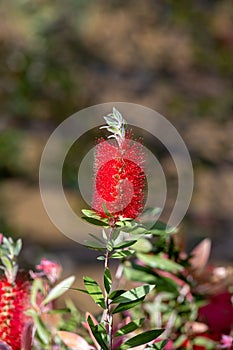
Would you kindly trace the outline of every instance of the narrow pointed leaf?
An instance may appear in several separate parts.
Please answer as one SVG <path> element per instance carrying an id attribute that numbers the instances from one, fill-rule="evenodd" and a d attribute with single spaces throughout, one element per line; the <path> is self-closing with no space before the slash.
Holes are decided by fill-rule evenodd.
<path id="1" fill-rule="evenodd" d="M 95 303 L 103 308 L 105 308 L 105 306 L 104 297 L 101 289 L 95 280 L 87 276 L 84 276 L 84 284 L 88 293 L 92 298 L 95 302 Z"/>
<path id="2" fill-rule="evenodd" d="M 198 336 L 196 337 L 195 337 L 193 341 L 194 345 L 205 348 L 205 349 L 209 350 L 213 350 L 217 348 L 217 346 L 216 342 L 212 340 L 202 336 Z"/>
<path id="3" fill-rule="evenodd" d="M 85 239 L 84 244 L 82 244 L 83 246 L 94 250 L 103 251 L 105 249 L 102 243 L 102 246 L 101 243 L 95 242 L 97 241 L 86 240 Z"/>
<path id="4" fill-rule="evenodd" d="M 60 296 L 70 288 L 73 283 L 75 279 L 75 277 L 73 276 L 71 276 L 61 282 L 52 289 L 51 290 L 47 296 L 43 301 L 42 304 L 45 305 L 52 301 Z"/>
<path id="5" fill-rule="evenodd" d="M 46 327 L 42 321 L 39 317 L 38 315 L 34 315 L 33 319 L 36 327 L 36 331 L 39 337 L 43 344 L 47 345 L 49 342 L 49 333 Z"/>
<path id="6" fill-rule="evenodd" d="M 140 327 L 144 321 L 145 319 L 143 318 L 141 319 L 140 319 L 130 322 L 124 326 L 119 329 L 115 334 L 115 336 L 121 336 L 129 333 L 134 331 Z"/>
<path id="7" fill-rule="evenodd" d="M 2 263 L 6 268 L 9 272 L 10 271 L 12 270 L 12 265 L 8 257 L 2 256 L 1 259 Z"/>
<path id="8" fill-rule="evenodd" d="M 103 350 L 109 350 L 108 346 L 106 342 L 103 338 L 102 331 L 101 333 L 98 329 L 98 324 L 96 327 L 94 324 L 90 316 L 89 315 L 87 320 L 90 327 L 92 333 L 94 337 Z"/>
<path id="9" fill-rule="evenodd" d="M 121 295 L 127 291 L 125 290 L 117 290 L 113 291 L 109 296 L 109 299 L 113 300 L 115 298 Z"/>
<path id="10" fill-rule="evenodd" d="M 104 278 L 104 285 L 107 292 L 108 293 L 109 293 L 111 288 L 112 282 L 111 274 L 109 269 L 107 268 L 105 269 Z"/>
<path id="11" fill-rule="evenodd" d="M 139 253 L 141 254 L 137 254 L 138 259 L 139 259 L 150 267 L 159 269 L 164 270 L 170 272 L 174 272 L 183 270 L 183 266 L 180 265 L 173 261 L 166 258 L 162 257 L 162 255 L 155 255 L 143 254 Z"/>
<path id="12" fill-rule="evenodd" d="M 130 309 L 141 303 L 144 299 L 144 297 L 140 299 L 138 299 L 136 300 L 131 302 L 119 304 L 112 312 L 112 314 L 113 314 L 125 311 Z"/>
<path id="13" fill-rule="evenodd" d="M 98 256 L 97 259 L 98 260 L 102 261 L 105 260 L 105 256 Z"/>
<path id="14" fill-rule="evenodd" d="M 88 294 L 89 295 L 88 291 L 84 289 L 76 288 L 69 288 L 72 290 L 78 291 L 84 293 L 84 294 Z"/>
<path id="15" fill-rule="evenodd" d="M 132 240 L 128 241 L 122 242 L 118 244 L 115 246 L 114 245 L 114 249 L 121 249 L 131 246 L 137 242 L 136 240 Z"/>
<path id="16" fill-rule="evenodd" d="M 152 330 L 141 333 L 128 340 L 120 346 L 117 350 L 125 350 L 133 348 L 140 345 L 147 344 L 152 341 L 154 340 L 164 332 L 164 330 L 162 329 L 155 329 L 157 330 Z"/>
<path id="17" fill-rule="evenodd" d="M 83 209 L 81 210 L 84 215 L 88 217 L 99 219 L 101 219 L 101 217 L 97 214 L 98 213 L 92 210 L 87 209 Z"/>
<path id="18" fill-rule="evenodd" d="M 97 226 L 104 226 L 108 227 L 109 225 L 108 223 L 94 218 L 88 217 L 82 217 L 83 220 L 87 221 L 87 222 Z"/>
<path id="19" fill-rule="evenodd" d="M 17 256 L 18 256 L 22 248 L 22 240 L 20 239 L 18 239 L 15 246 L 14 250 L 14 254 Z"/>
<path id="20" fill-rule="evenodd" d="M 122 259 L 131 255 L 134 254 L 134 250 L 129 250 L 131 249 L 123 251 L 116 252 L 111 255 L 111 258 L 118 259 Z"/>
<path id="21" fill-rule="evenodd" d="M 179 292 L 179 287 L 177 283 L 175 281 L 168 277 L 161 276 L 151 269 L 150 268 L 135 264 L 130 265 L 132 266 L 125 266 L 124 269 L 124 274 L 126 278 L 130 280 L 139 282 L 144 283 L 156 285 L 156 289 L 158 292 L 166 290 L 168 292 L 175 293 L 173 294 L 178 294 Z"/>
<path id="22" fill-rule="evenodd" d="M 98 242 L 101 244 L 102 244 L 103 247 L 105 244 L 104 240 L 103 240 L 97 236 L 93 235 L 95 234 L 90 233 L 88 234 Z"/>
<path id="23" fill-rule="evenodd" d="M 132 289 L 124 293 L 117 297 L 112 300 L 112 303 L 126 303 L 134 301 L 146 296 L 149 293 L 155 288 L 155 285 L 143 285 L 145 286 L 140 286 Z"/>

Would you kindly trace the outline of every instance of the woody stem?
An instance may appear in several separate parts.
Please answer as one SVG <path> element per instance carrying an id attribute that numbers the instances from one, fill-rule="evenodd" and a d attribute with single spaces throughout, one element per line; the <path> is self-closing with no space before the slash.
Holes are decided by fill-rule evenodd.
<path id="1" fill-rule="evenodd" d="M 107 291 L 105 289 L 105 302 L 106 308 L 104 312 L 102 317 L 104 322 L 106 323 L 106 328 L 108 335 L 109 346 L 109 350 L 112 350 L 112 335 L 113 321 L 113 317 L 111 313 L 110 304 L 110 302 Z M 105 255 L 105 261 L 104 265 L 105 271 L 109 266 L 109 264 L 110 252 L 108 248 L 108 243 L 107 245 Z M 109 242 L 111 240 L 114 229 L 114 226 L 110 227 L 110 228 L 108 240 Z"/>

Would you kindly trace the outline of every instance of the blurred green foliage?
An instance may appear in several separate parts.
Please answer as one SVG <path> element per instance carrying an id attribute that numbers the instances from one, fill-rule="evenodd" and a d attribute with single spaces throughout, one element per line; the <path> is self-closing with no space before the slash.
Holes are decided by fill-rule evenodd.
<path id="1" fill-rule="evenodd" d="M 21 151 L 23 134 L 20 130 L 6 130 L 0 134 L 0 160 L 1 158 L 0 167 L 0 179 L 6 177 L 10 177 L 19 176 L 23 174 L 23 165 L 20 160 L 22 149 Z"/>
<path id="2" fill-rule="evenodd" d="M 105 99 L 106 92 L 113 96 L 117 90 L 124 90 L 118 93 L 119 97 L 133 100 L 140 99 L 142 95 L 148 95 L 148 101 L 154 108 L 151 93 L 161 95 L 160 88 L 167 89 L 163 109 L 174 116 L 214 117 L 221 121 L 229 118 L 229 113 L 232 106 L 232 92 L 230 85 L 232 72 L 232 9 L 228 0 L 220 1 L 178 1 L 173 0 L 157 1 L 148 0 L 144 1 L 90 1 L 58 0 L 53 2 L 44 0 L 35 2 L 24 0 L 11 1 L 0 5 L 1 17 L 1 36 L 2 50 L 0 67 L 2 91 L 0 97 L 3 117 L 29 121 L 42 120 L 60 121 L 79 109 Z"/>

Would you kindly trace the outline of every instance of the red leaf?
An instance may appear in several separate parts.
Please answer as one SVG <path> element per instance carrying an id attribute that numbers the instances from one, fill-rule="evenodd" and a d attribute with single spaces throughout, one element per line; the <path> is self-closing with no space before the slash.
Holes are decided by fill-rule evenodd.
<path id="1" fill-rule="evenodd" d="M 33 322 L 29 321 L 25 326 L 23 331 L 22 338 L 22 350 L 30 350 L 32 349 L 33 333 Z"/>

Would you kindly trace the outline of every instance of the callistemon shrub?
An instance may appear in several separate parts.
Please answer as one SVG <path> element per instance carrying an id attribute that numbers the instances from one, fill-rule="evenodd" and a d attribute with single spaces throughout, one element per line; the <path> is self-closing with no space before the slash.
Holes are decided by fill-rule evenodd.
<path id="1" fill-rule="evenodd" d="M 20 251 L 21 247 L 21 240 L 17 240 L 16 244 L 10 239 L 0 236 L 0 257 L 3 269 L 3 272 L 0 276 L 0 343 L 6 344 L 11 347 L 12 350 L 21 350 L 24 336 L 24 332 L 28 318 L 26 317 L 25 312 L 28 307 L 30 290 L 29 289 L 30 285 L 26 275 L 22 275 L 18 273 L 18 266 L 16 262 L 16 258 Z"/>
<path id="2" fill-rule="evenodd" d="M 94 190 L 92 208 L 99 213 L 102 217 L 106 217 L 106 213 L 103 208 L 105 207 L 110 214 L 116 219 L 121 216 L 125 218 L 136 218 L 143 210 L 145 202 L 145 195 L 146 179 L 144 171 L 145 160 L 145 156 L 143 151 L 143 147 L 140 141 L 133 140 L 133 135 L 131 131 L 121 133 L 122 126 L 119 122 L 119 133 L 112 137 L 115 139 L 107 140 L 101 139 L 97 145 L 95 150 L 94 167 Z"/>

